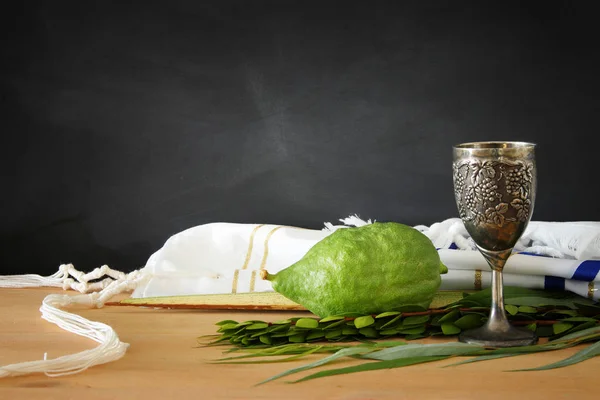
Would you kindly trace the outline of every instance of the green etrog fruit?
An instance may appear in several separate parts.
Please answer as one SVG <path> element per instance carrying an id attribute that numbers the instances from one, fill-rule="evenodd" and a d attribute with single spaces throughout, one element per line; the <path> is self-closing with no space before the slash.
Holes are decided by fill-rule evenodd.
<path id="1" fill-rule="evenodd" d="M 358 313 L 364 315 L 390 311 L 406 305 L 415 305 L 428 308 L 441 283 L 440 274 L 447 273 L 447 268 L 441 262 L 438 252 L 430 240 L 424 234 L 409 226 L 392 222 L 377 222 L 360 227 L 339 229 L 313 246 L 299 261 L 276 274 L 263 273 L 262 277 L 271 281 L 274 290 L 320 317 Z"/>

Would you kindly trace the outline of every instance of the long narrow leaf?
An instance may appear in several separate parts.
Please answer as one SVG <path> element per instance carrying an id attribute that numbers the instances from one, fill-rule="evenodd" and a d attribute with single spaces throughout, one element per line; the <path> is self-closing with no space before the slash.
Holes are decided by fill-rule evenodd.
<path id="1" fill-rule="evenodd" d="M 589 336 L 593 335 L 600 334 L 600 326 L 595 326 L 597 327 L 594 327 L 579 331 L 569 334 L 565 335 L 554 341 L 552 342 L 560 342 L 569 341 L 573 339 L 577 339 L 585 336 Z"/>
<path id="2" fill-rule="evenodd" d="M 450 364 L 443 366 L 443 368 L 448 367 L 456 366 L 471 363 L 481 361 L 485 361 L 489 360 L 502 358 L 515 356 L 520 355 L 517 353 L 513 353 L 515 354 L 496 354 L 486 355 L 475 357 L 465 360 Z"/>
<path id="3" fill-rule="evenodd" d="M 423 357 L 415 357 L 389 360 L 374 362 L 336 369 L 332 369 L 318 372 L 302 378 L 290 383 L 296 383 L 318 378 L 351 373 L 394 368 L 441 360 L 449 358 L 451 356 L 427 356 Z"/>
<path id="4" fill-rule="evenodd" d="M 479 352 L 485 349 L 481 346 L 464 343 L 440 343 L 436 344 L 410 344 L 388 348 L 360 356 L 363 358 L 382 360 L 393 360 L 401 358 L 432 356 L 464 355 Z"/>
<path id="5" fill-rule="evenodd" d="M 258 385 L 266 383 L 270 381 L 275 380 L 288 375 L 303 371 L 320 366 L 324 365 L 328 363 L 336 360 L 343 357 L 347 357 L 356 355 L 367 352 L 372 351 L 372 348 L 361 346 L 356 346 L 340 350 L 332 355 L 324 358 L 315 362 L 304 365 L 296 368 L 290 369 L 279 374 L 273 376 L 257 384 Z"/>
<path id="6" fill-rule="evenodd" d="M 575 364 L 586 360 L 594 357 L 600 355 L 600 342 L 596 342 L 571 356 L 567 358 L 557 362 L 534 368 L 514 370 L 512 371 L 538 371 L 551 369 L 560 368 Z"/>
<path id="7" fill-rule="evenodd" d="M 245 358 L 253 358 L 260 357 L 260 355 L 255 355 L 255 354 L 243 356 L 236 357 L 232 357 L 215 361 L 212 363 L 219 364 L 260 364 L 273 363 L 286 362 L 296 360 L 317 352 L 322 349 L 320 347 L 316 347 L 305 351 L 305 352 L 297 354 L 285 358 L 271 359 L 266 360 L 262 359 L 260 360 L 238 361 L 237 360 Z"/>

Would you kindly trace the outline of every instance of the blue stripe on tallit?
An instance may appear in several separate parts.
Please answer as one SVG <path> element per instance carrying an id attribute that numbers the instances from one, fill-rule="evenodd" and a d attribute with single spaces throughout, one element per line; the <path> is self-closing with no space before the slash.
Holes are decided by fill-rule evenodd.
<path id="1" fill-rule="evenodd" d="M 594 280 L 598 274 L 600 270 L 600 260 L 585 260 L 578 266 L 571 279 L 590 282 Z"/>
<path id="2" fill-rule="evenodd" d="M 545 255 L 539 254 L 528 252 L 520 252 L 516 254 L 525 255 L 533 256 L 544 257 L 548 257 Z"/>
<path id="3" fill-rule="evenodd" d="M 451 243 L 449 247 L 447 249 L 453 250 L 457 250 L 459 249 L 457 245 L 455 243 Z M 446 249 L 439 247 L 441 248 L 436 248 L 436 250 Z"/>
<path id="4" fill-rule="evenodd" d="M 561 278 L 552 276 L 545 276 L 544 283 L 544 288 L 548 290 L 552 290 L 563 291 L 565 290 L 565 278 Z"/>

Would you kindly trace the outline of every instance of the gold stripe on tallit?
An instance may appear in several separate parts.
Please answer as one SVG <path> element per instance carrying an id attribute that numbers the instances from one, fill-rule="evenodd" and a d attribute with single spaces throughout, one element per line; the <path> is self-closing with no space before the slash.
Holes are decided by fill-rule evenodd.
<path id="1" fill-rule="evenodd" d="M 254 292 L 255 288 L 256 276 L 256 270 L 252 270 L 251 275 L 250 281 L 249 292 Z"/>
<path id="2" fill-rule="evenodd" d="M 252 232 L 249 239 L 249 243 L 247 251 L 246 256 L 242 269 L 243 270 L 247 269 L 248 266 L 251 258 L 253 247 L 254 239 L 257 232 L 260 228 L 264 226 L 264 224 L 262 224 L 255 227 Z"/>
<path id="3" fill-rule="evenodd" d="M 269 241 L 275 232 L 282 228 L 283 228 L 283 226 L 279 226 L 271 230 L 265 239 L 264 244 L 264 251 L 262 261 L 260 266 L 260 270 L 261 270 L 265 269 L 269 252 Z"/>
<path id="4" fill-rule="evenodd" d="M 592 281 L 588 283 L 588 290 L 587 297 L 592 300 L 593 300 L 593 296 L 595 291 L 594 285 L 594 281 Z"/>
<path id="5" fill-rule="evenodd" d="M 234 272 L 232 284 L 232 294 L 236 294 L 237 293 L 237 289 L 239 276 L 239 269 L 236 269 Z"/>
<path id="6" fill-rule="evenodd" d="M 482 272 L 481 270 L 477 270 L 475 271 L 474 280 L 474 289 L 477 290 L 481 290 L 482 288 Z"/>

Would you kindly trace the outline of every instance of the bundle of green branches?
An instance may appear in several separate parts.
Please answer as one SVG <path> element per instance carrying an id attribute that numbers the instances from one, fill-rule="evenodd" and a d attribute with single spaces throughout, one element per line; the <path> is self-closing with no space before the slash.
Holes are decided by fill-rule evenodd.
<path id="1" fill-rule="evenodd" d="M 487 321 L 491 299 L 489 289 L 466 295 L 462 299 L 440 308 L 426 309 L 410 306 L 375 315 L 354 315 L 332 316 L 323 319 L 306 317 L 270 322 L 254 320 L 240 322 L 231 320 L 219 321 L 217 335 L 210 335 L 208 345 L 231 344 L 235 346 L 229 351 L 243 351 L 245 355 L 224 358 L 217 361 L 231 363 L 278 362 L 299 358 L 316 353 L 334 353 L 329 357 L 306 366 L 287 371 L 266 381 L 322 365 L 341 357 L 350 357 L 378 361 L 351 367 L 319 372 L 297 381 L 338 374 L 385 368 L 392 368 L 439 360 L 457 356 L 474 356 L 474 358 L 453 365 L 535 352 L 555 350 L 600 340 L 600 304 L 570 293 L 506 287 L 504 293 L 506 311 L 512 324 L 534 331 L 542 339 L 538 345 L 502 349 L 486 348 L 454 341 L 434 344 L 409 344 L 405 341 L 435 336 L 454 337 L 463 330 L 479 327 Z M 574 356 L 555 364 L 540 367 L 535 370 L 562 367 L 586 360 L 600 353 L 600 341 L 582 350 Z M 259 357 L 288 355 L 286 359 L 255 360 Z M 343 342 L 358 342 L 358 344 L 340 344 Z M 404 341 L 388 340 L 401 337 Z"/>

